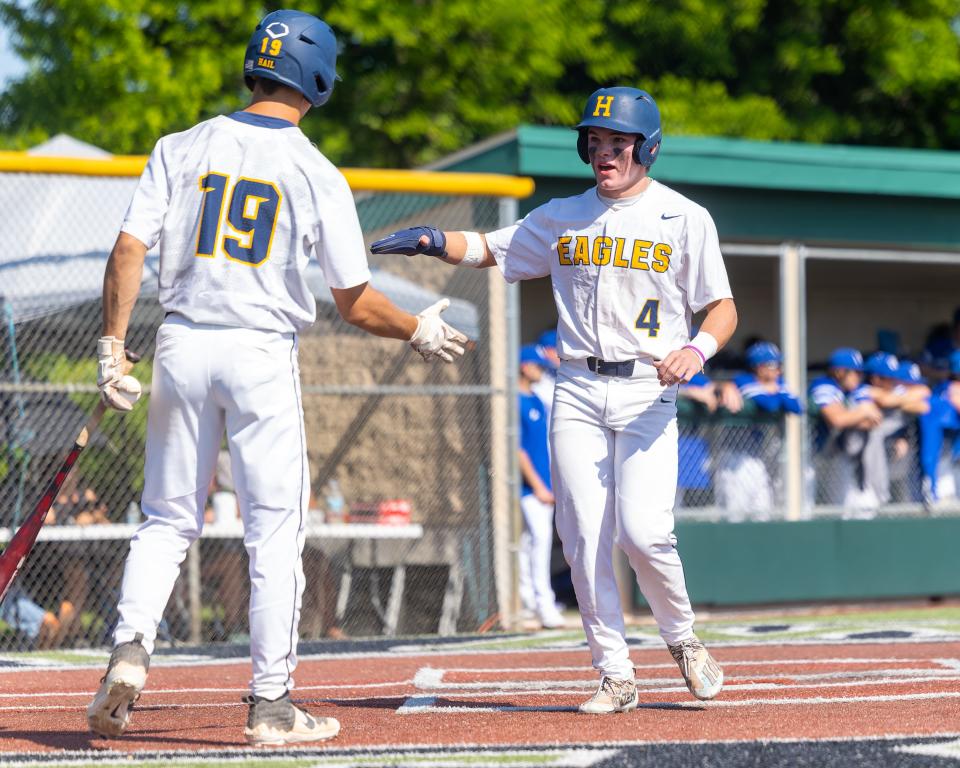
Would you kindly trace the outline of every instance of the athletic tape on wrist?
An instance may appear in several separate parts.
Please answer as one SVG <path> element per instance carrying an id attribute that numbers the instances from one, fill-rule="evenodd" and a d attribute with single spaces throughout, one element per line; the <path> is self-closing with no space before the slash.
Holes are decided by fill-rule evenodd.
<path id="1" fill-rule="evenodd" d="M 715 355 L 718 350 L 719 345 L 715 337 L 704 331 L 700 331 L 685 347 L 693 350 L 701 357 L 703 364 Z"/>
<path id="2" fill-rule="evenodd" d="M 460 233 L 464 236 L 466 243 L 466 252 L 460 264 L 464 266 L 479 267 L 484 261 L 486 250 L 484 241 L 482 237 L 478 232 L 472 231 L 464 231 Z"/>

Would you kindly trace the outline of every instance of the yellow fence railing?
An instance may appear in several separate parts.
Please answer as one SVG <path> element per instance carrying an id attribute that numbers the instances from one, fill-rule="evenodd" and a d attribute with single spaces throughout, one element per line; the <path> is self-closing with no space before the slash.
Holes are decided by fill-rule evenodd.
<path id="1" fill-rule="evenodd" d="M 467 195 L 483 195 L 524 199 L 534 192 L 534 182 L 532 178 L 497 174 L 345 168 L 341 169 L 353 190 L 387 192 L 428 192 L 434 194 Z M 0 172 L 83 175 L 88 176 L 138 176 L 144 168 L 147 158 L 143 156 L 116 156 L 105 159 L 73 158 L 30 155 L 22 152 L 0 151 Z"/>

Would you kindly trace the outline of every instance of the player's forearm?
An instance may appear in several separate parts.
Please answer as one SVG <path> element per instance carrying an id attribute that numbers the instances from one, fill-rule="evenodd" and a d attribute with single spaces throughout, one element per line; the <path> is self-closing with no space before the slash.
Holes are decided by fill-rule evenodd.
<path id="1" fill-rule="evenodd" d="M 367 332 L 380 337 L 402 340 L 409 340 L 417 330 L 417 320 L 415 316 L 396 307 L 387 297 L 367 284 L 348 289 L 336 289 L 332 291 L 338 310 L 345 321 Z"/>
<path id="2" fill-rule="evenodd" d="M 491 267 L 496 263 L 488 246 L 484 235 L 474 231 L 451 231 L 445 232 L 431 226 L 416 226 L 400 230 L 372 243 L 370 249 L 373 254 L 400 254 L 410 256 L 421 254 L 432 256 L 454 266 L 459 265 L 481 268 Z"/>
<path id="3" fill-rule="evenodd" d="M 523 449 L 518 450 L 518 460 L 520 472 L 523 479 L 530 487 L 536 490 L 545 489 L 546 485 L 535 469 L 528 455 Z"/>
<path id="4" fill-rule="evenodd" d="M 700 332 L 709 333 L 717 341 L 718 349 L 722 349 L 729 341 L 736 329 L 738 321 L 738 317 L 735 302 L 731 297 L 714 302 L 707 307 L 706 317 L 700 327 Z"/>
<path id="5" fill-rule="evenodd" d="M 105 272 L 102 299 L 103 311 L 102 336 L 112 336 L 119 339 L 125 339 L 131 314 L 140 290 L 144 262 L 147 249 L 145 245 L 135 238 L 125 233 L 120 233 L 108 260 Z"/>
<path id="6" fill-rule="evenodd" d="M 482 233 L 455 231 L 445 231 L 446 243 L 446 256 L 441 259 L 445 262 L 455 266 L 463 264 L 469 250 L 471 257 L 465 265 L 477 268 L 487 268 L 496 265 L 494 257 L 487 246 L 485 237 Z M 472 244 L 468 243 L 468 236 L 473 240 Z"/>
<path id="7" fill-rule="evenodd" d="M 918 385 L 908 388 L 904 396 L 902 410 L 907 413 L 914 415 L 926 414 L 929 410 L 929 399 L 931 392 L 929 388 L 924 385 Z"/>

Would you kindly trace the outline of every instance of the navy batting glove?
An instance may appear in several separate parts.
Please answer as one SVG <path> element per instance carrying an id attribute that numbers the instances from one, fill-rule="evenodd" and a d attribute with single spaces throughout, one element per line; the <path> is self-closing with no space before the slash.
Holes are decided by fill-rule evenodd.
<path id="1" fill-rule="evenodd" d="M 446 244 L 446 237 L 442 231 L 433 227 L 420 226 L 409 228 L 395 232 L 371 244 L 370 249 L 373 254 L 394 253 L 410 256 L 420 253 L 437 257 L 443 259 L 447 256 L 445 248 Z M 425 245 L 420 242 L 423 236 L 429 237 L 429 242 Z"/>

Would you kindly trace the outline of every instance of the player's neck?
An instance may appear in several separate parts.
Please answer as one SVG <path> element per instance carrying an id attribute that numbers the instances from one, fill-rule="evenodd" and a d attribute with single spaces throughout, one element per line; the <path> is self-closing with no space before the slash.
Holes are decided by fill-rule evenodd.
<path id="1" fill-rule="evenodd" d="M 281 119 L 298 125 L 309 108 L 309 104 L 301 98 L 302 104 L 295 104 L 283 98 L 279 93 L 274 96 L 256 99 L 243 111 Z"/>
<path id="2" fill-rule="evenodd" d="M 530 394 L 532 391 L 532 386 L 530 380 L 523 376 L 518 377 L 518 390 L 526 394 Z"/>

